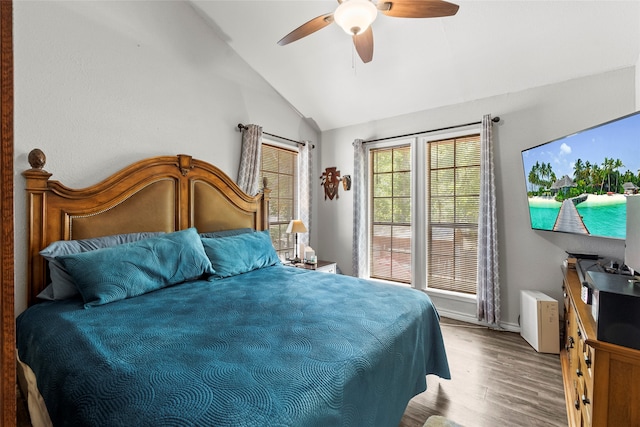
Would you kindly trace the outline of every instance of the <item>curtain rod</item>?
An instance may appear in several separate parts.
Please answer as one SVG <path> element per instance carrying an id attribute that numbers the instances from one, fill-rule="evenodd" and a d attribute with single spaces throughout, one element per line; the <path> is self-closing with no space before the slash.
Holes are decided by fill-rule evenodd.
<path id="1" fill-rule="evenodd" d="M 302 142 L 277 135 L 266 132 L 261 132 L 265 135 L 266 135 L 284 140 L 297 144 L 304 146 L 308 143 L 303 141 Z M 236 126 L 240 131 L 248 129 L 246 125 L 240 123 Z M 312 149 L 314 149 L 316 145 L 309 143 Z"/>
<path id="2" fill-rule="evenodd" d="M 473 122 L 464 124 L 457 125 L 440 128 L 428 130 L 406 134 L 388 137 L 369 140 L 361 142 L 364 143 L 377 142 L 386 140 L 399 138 L 412 136 L 429 133 L 440 131 L 449 130 L 457 128 L 463 127 L 480 124 L 482 123 L 482 121 Z M 493 123 L 497 123 L 500 121 L 500 117 L 493 117 L 492 120 Z"/>

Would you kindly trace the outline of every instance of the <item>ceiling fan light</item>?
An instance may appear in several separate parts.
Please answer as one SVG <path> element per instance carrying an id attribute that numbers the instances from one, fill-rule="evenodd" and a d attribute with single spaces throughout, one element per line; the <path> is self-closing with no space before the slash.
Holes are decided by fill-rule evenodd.
<path id="1" fill-rule="evenodd" d="M 334 20 L 348 35 L 356 35 L 360 34 L 366 30 L 376 18 L 377 14 L 377 7 L 369 0 L 344 0 L 334 12 Z"/>

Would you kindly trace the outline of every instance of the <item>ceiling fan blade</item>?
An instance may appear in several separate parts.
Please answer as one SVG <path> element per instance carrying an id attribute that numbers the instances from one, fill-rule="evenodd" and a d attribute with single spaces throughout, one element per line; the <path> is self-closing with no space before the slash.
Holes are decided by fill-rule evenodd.
<path id="1" fill-rule="evenodd" d="M 353 35 L 353 41 L 357 52 L 364 64 L 371 61 L 373 57 L 373 33 L 370 25 L 369 28 L 359 35 Z"/>
<path id="2" fill-rule="evenodd" d="M 442 0 L 399 0 L 385 1 L 381 0 L 376 7 L 384 14 L 391 17 L 410 18 L 423 18 L 442 17 L 455 15 L 459 9 L 458 5 Z"/>
<path id="3" fill-rule="evenodd" d="M 329 14 L 322 15 L 312 19 L 294 30 L 278 41 L 278 45 L 283 46 L 292 42 L 296 41 L 317 31 L 325 27 L 333 22 L 333 13 L 327 13 Z"/>

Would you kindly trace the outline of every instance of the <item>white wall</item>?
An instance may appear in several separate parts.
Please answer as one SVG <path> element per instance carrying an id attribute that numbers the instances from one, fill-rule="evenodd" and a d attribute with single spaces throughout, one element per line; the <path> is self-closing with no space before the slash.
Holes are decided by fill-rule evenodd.
<path id="1" fill-rule="evenodd" d="M 54 174 L 52 178 L 72 187 L 83 187 L 93 184 L 134 161 L 157 155 L 188 154 L 215 164 L 235 179 L 240 156 L 240 134 L 235 127 L 239 122 L 260 124 L 268 132 L 294 139 L 318 141 L 319 137 L 273 89 L 226 45 L 187 2 L 20 1 L 14 3 L 15 100 L 15 205 L 16 313 L 22 312 L 26 305 L 25 274 L 26 230 L 24 184 L 21 172 L 28 168 L 27 155 L 32 148 L 41 148 L 47 156 L 46 170 Z"/>
<path id="2" fill-rule="evenodd" d="M 640 54 L 637 60 L 635 68 L 636 68 L 636 110 L 640 110 Z M 640 11 L 639 9 L 638 16 L 638 20 L 640 23 Z"/>
<path id="3" fill-rule="evenodd" d="M 497 191 L 498 196 L 500 271 L 502 306 L 502 319 L 505 327 L 516 330 L 518 323 L 520 290 L 533 289 L 540 290 L 561 301 L 561 263 L 566 256 L 565 250 L 592 252 L 611 257 L 624 259 L 624 241 L 535 231 L 530 228 L 521 155 L 522 150 L 635 111 L 635 68 L 620 70 L 520 92 L 412 114 L 330 131 L 322 133 L 320 169 L 336 165 L 343 175 L 353 173 L 352 141 L 356 138 L 371 139 L 391 136 L 477 121 L 486 113 L 501 117 L 501 122 L 494 126 Z M 340 199 L 332 201 L 319 200 L 319 234 L 318 250 L 320 257 L 336 259 L 342 272 L 351 273 L 352 221 L 352 192 L 341 191 Z M 464 300 L 440 298 L 431 294 L 440 313 L 472 321 L 475 317 L 475 304 Z"/>
<path id="4" fill-rule="evenodd" d="M 635 66 L 636 70 L 636 83 L 635 81 L 636 87 L 636 110 L 640 110 L 640 56 L 639 56 Z"/>

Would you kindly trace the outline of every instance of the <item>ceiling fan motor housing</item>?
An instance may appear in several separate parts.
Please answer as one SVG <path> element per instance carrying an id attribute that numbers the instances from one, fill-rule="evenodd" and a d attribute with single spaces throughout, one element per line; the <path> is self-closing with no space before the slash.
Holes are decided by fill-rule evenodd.
<path id="1" fill-rule="evenodd" d="M 377 17 L 377 7 L 369 0 L 344 0 L 334 12 L 334 20 L 348 35 L 358 35 L 366 31 L 371 24 Z"/>

